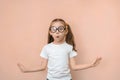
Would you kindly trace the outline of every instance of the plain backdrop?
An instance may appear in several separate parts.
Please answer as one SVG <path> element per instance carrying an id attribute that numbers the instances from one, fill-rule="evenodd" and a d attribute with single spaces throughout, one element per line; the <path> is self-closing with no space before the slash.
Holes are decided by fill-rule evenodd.
<path id="1" fill-rule="evenodd" d="M 78 55 L 76 58 L 78 64 L 90 63 L 94 61 L 97 56 L 101 56 L 103 58 L 101 62 L 97 67 L 84 70 L 76 71 L 72 71 L 73 80 L 120 80 L 120 25 L 120 1 L 118 0 L 0 0 L 0 80 L 45 80 L 46 76 L 46 71 L 31 73 L 22 73 L 17 66 L 18 61 L 19 62 L 23 64 L 27 67 L 34 68 L 40 64 L 40 59 L 39 55 L 42 47 L 46 44 L 47 44 L 47 37 L 49 25 L 51 21 L 55 18 L 61 18 L 65 20 L 71 26 L 75 39 Z"/>

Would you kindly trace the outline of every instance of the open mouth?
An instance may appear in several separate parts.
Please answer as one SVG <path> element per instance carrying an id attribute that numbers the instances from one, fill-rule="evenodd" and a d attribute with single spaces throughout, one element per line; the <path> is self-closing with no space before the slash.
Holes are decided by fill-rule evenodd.
<path id="1" fill-rule="evenodd" d="M 56 36 L 56 38 L 59 38 L 59 36 Z"/>

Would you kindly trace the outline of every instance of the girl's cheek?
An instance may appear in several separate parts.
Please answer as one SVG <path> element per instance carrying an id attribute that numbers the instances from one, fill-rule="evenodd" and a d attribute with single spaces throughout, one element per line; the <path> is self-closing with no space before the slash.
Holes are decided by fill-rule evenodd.
<path id="1" fill-rule="evenodd" d="M 63 36 L 66 35 L 62 33 L 59 35 Z"/>
<path id="2" fill-rule="evenodd" d="M 60 36 L 64 37 L 67 35 L 63 34 Z"/>

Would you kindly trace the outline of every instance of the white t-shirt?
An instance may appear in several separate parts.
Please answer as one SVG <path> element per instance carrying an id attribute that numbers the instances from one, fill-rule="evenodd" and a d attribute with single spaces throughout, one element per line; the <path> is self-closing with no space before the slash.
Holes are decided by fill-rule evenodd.
<path id="1" fill-rule="evenodd" d="M 48 59 L 48 69 L 47 78 L 50 80 L 68 80 L 72 79 L 70 72 L 69 63 L 69 58 L 73 57 L 77 55 L 76 51 L 73 50 L 73 46 L 72 46 L 69 44 L 65 42 L 64 43 L 57 45 L 53 43 L 50 43 L 44 46 L 40 54 L 40 56 L 46 59 Z"/>

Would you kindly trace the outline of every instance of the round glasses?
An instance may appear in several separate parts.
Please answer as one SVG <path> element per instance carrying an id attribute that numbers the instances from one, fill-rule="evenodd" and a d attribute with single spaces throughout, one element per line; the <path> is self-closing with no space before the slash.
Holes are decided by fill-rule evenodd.
<path id="1" fill-rule="evenodd" d="M 63 32 L 66 30 L 66 27 L 62 26 L 57 27 L 53 26 L 51 26 L 50 29 L 51 32 L 54 33 L 58 30 L 58 31 L 62 33 Z"/>

